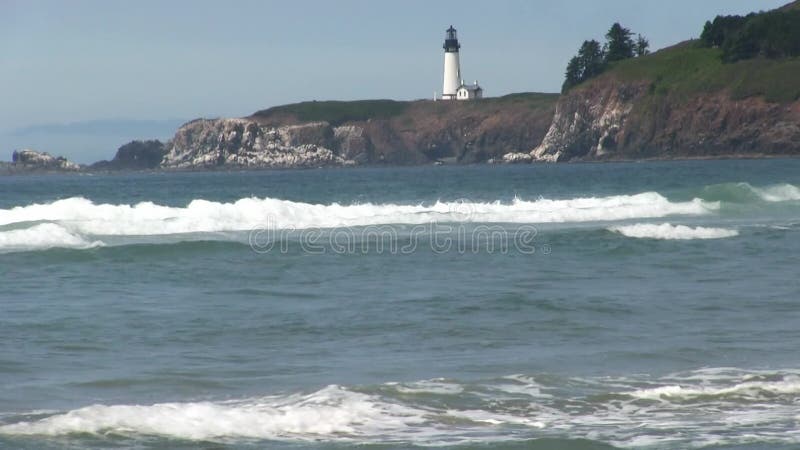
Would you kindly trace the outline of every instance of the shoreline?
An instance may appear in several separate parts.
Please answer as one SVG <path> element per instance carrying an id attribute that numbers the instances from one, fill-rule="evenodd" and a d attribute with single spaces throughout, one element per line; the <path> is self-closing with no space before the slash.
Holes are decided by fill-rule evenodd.
<path id="1" fill-rule="evenodd" d="M 794 154 L 760 154 L 738 154 L 710 156 L 659 157 L 636 159 L 626 159 L 574 160 L 558 162 L 544 162 L 536 161 L 521 163 L 496 163 L 482 162 L 462 164 L 458 163 L 437 163 L 398 165 L 372 164 L 350 165 L 332 165 L 313 167 L 263 167 L 229 166 L 185 168 L 155 169 L 85 170 L 65 170 L 13 168 L 12 163 L 0 163 L 8 166 L 0 165 L 0 176 L 15 176 L 36 175 L 40 176 L 61 175 L 110 175 L 117 174 L 121 175 L 138 173 L 142 174 L 151 173 L 155 174 L 224 172 L 295 171 L 307 171 L 325 169 L 338 169 L 349 170 L 385 168 L 390 169 L 430 167 L 466 167 L 489 166 L 528 166 L 629 163 L 699 161 L 742 160 L 799 159 L 800 155 Z"/>

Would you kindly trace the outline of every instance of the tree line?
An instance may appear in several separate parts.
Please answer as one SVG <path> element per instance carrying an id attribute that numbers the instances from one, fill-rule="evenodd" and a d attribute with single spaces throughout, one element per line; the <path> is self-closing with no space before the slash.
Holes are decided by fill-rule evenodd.
<path id="1" fill-rule="evenodd" d="M 800 10 L 793 10 L 780 10 L 758 13 L 752 13 L 746 16 L 718 16 L 712 21 L 706 22 L 700 38 L 700 45 L 707 47 L 722 48 L 722 58 L 724 62 L 732 62 L 759 57 L 772 58 L 778 58 L 800 56 Z"/>
<path id="2" fill-rule="evenodd" d="M 602 73 L 610 63 L 622 60 L 645 55 L 649 53 L 649 41 L 639 34 L 635 40 L 630 29 L 623 27 L 618 23 L 614 23 L 605 35 L 606 41 L 602 46 L 597 40 L 585 40 L 578 51 L 577 55 L 570 59 L 566 69 L 565 80 L 562 87 L 562 92 L 566 92 L 570 88 Z"/>

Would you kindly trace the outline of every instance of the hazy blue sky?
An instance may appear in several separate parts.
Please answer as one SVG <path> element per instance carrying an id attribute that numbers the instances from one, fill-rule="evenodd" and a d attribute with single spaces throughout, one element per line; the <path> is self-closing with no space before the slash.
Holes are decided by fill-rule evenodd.
<path id="1" fill-rule="evenodd" d="M 108 118 L 163 119 L 245 115 L 267 106 L 311 99 L 428 98 L 441 89 L 443 31 L 451 24 L 457 27 L 462 45 L 462 73 L 467 80 L 479 79 L 488 96 L 524 91 L 558 91 L 566 64 L 583 39 L 600 38 L 614 20 L 648 37 L 654 49 L 699 35 L 705 20 L 717 14 L 741 13 L 778 6 L 789 0 L 547 1 L 372 1 L 347 0 L 325 1 L 71 1 L 0 0 L 0 130 L 36 124 L 70 122 Z"/>

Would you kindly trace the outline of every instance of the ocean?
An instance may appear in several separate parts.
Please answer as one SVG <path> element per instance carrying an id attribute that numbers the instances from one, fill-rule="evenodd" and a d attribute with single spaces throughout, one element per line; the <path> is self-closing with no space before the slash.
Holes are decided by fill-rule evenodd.
<path id="1" fill-rule="evenodd" d="M 319 170 L 23 176 L 0 177 L 0 449 L 261 449 L 425 448 L 600 449 L 797 449 L 800 441 L 800 160 L 773 159 L 548 165 L 323 169 Z"/>

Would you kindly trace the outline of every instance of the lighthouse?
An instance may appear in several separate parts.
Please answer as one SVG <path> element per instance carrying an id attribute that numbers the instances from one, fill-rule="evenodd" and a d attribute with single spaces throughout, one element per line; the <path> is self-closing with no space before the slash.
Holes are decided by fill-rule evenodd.
<path id="1" fill-rule="evenodd" d="M 446 31 L 445 41 L 443 47 L 445 51 L 444 68 L 444 76 L 442 96 L 443 99 L 455 99 L 457 90 L 461 84 L 461 80 L 459 54 L 460 45 L 458 41 L 456 29 L 451 25 Z"/>
<path id="2" fill-rule="evenodd" d="M 443 47 L 445 51 L 443 84 L 442 97 L 443 100 L 467 100 L 482 97 L 482 90 L 476 81 L 474 85 L 465 85 L 462 80 L 460 68 L 460 64 L 459 53 L 460 45 L 458 41 L 456 29 L 451 25 L 446 31 L 445 41 Z"/>

